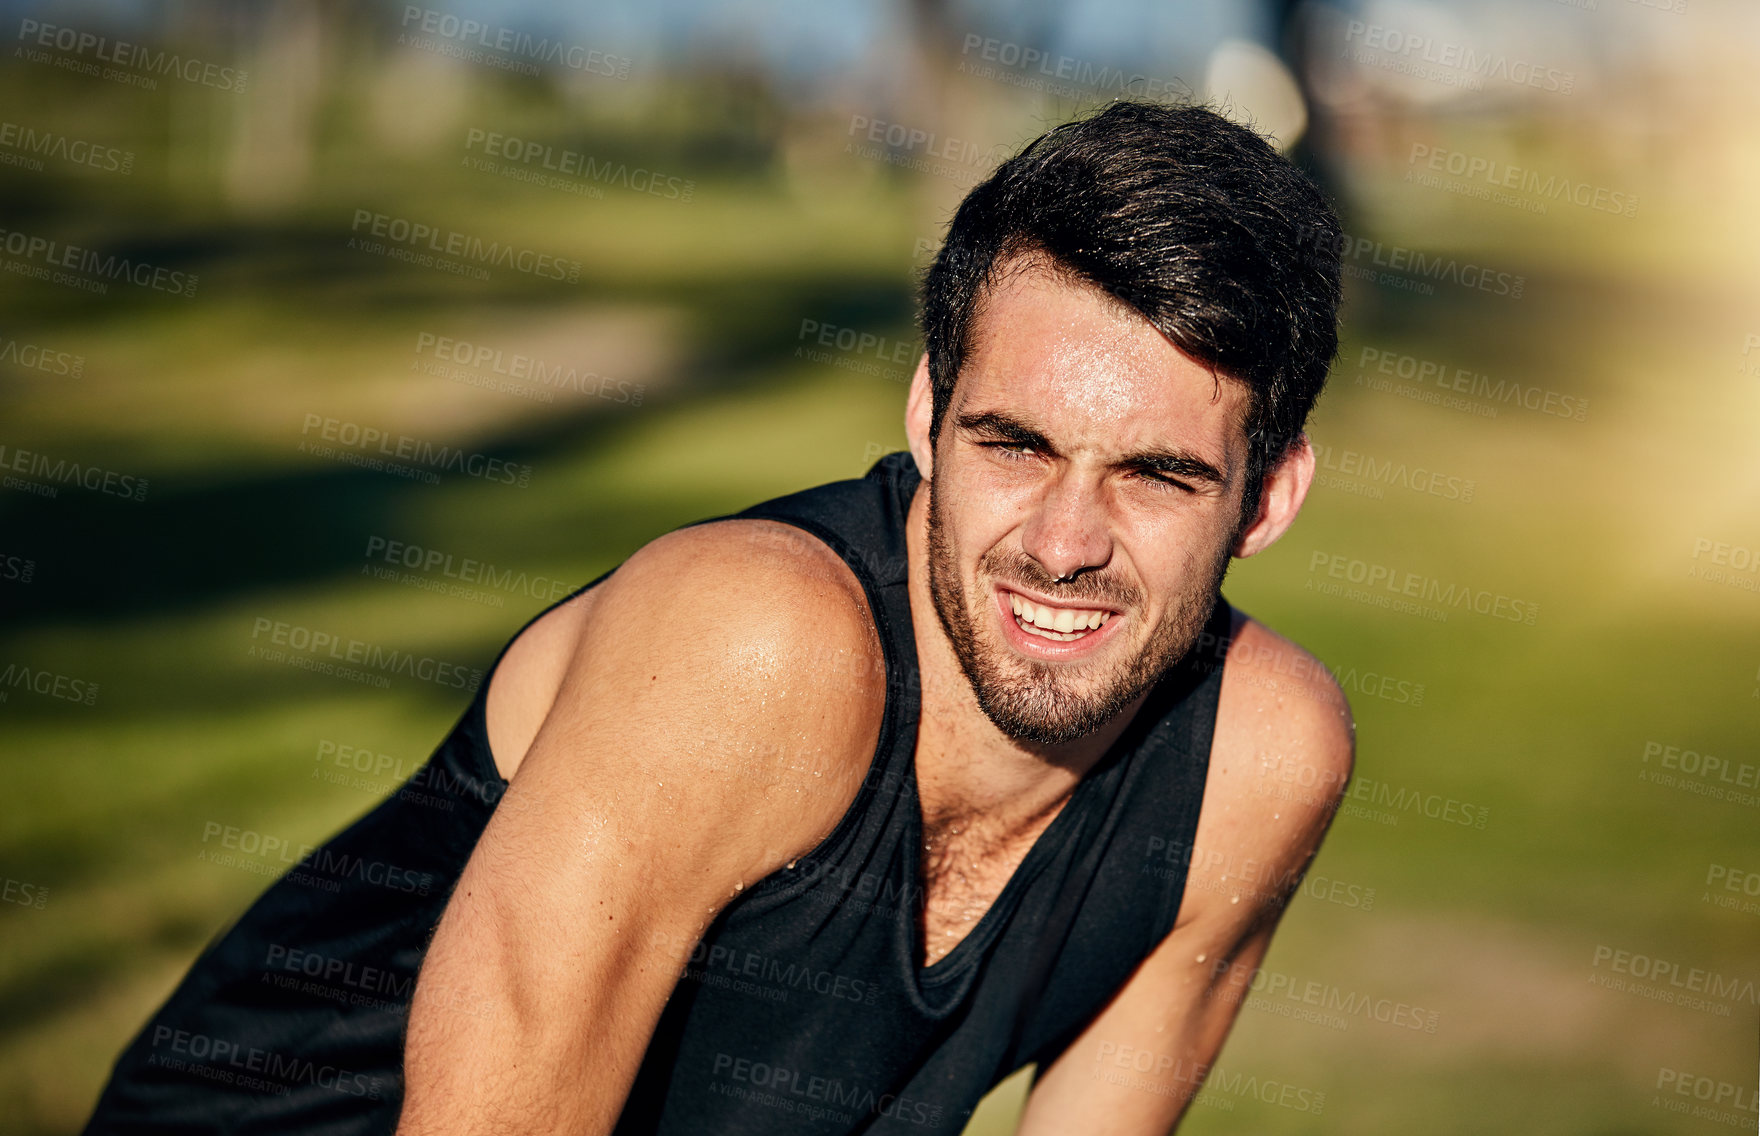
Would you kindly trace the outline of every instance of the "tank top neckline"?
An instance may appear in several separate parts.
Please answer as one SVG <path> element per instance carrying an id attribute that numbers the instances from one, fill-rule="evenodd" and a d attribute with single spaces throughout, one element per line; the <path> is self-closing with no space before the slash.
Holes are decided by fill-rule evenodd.
<path id="1" fill-rule="evenodd" d="M 1184 694 L 1192 675 L 1188 660 L 1183 658 L 1153 683 L 1140 709 L 1093 766 L 1085 773 L 1050 823 L 1043 829 L 975 924 L 946 955 L 926 966 L 922 961 L 926 937 L 926 914 L 913 902 L 909 918 L 896 920 L 915 977 L 920 987 L 938 988 L 968 973 L 1006 928 L 1020 900 L 1075 827 L 1080 826 L 1103 782 L 1140 750 L 1142 743 L 1174 699 Z M 895 732 L 912 738 L 910 745 L 898 753 L 906 765 L 903 786 L 906 834 L 904 853 L 907 883 L 928 895 L 922 867 L 923 818 L 915 767 L 916 736 L 921 716 L 920 660 L 915 646 L 914 623 L 891 621 L 889 631 L 900 639 L 888 653 L 906 661 L 917 682 L 905 681 Z M 901 534 L 907 531 L 910 505 L 922 480 L 908 452 L 890 456 L 891 499 Z M 897 561 L 907 566 L 893 583 L 904 588 L 908 611 L 908 556 L 902 547 Z M 893 683 L 887 683 L 885 718 L 893 715 Z M 870 606 L 877 607 L 880 598 L 869 592 Z"/>
<path id="2" fill-rule="evenodd" d="M 935 1007 L 924 994 L 956 985 L 948 1004 L 957 1004 L 957 980 L 970 976 L 978 962 L 1005 932 L 1021 899 L 1071 834 L 1082 825 L 1104 783 L 1120 774 L 1168 709 L 1196 683 L 1188 658 L 1176 663 L 1152 685 L 1142 707 L 1093 767 L 1083 776 L 1048 826 L 1040 833 L 978 921 L 945 956 L 928 965 L 922 963 L 926 920 L 916 901 L 926 895 L 921 849 L 924 826 L 915 770 L 916 737 L 921 715 L 921 676 L 909 599 L 907 527 L 911 502 L 922 480 L 908 451 L 883 456 L 866 476 L 880 479 L 898 541 L 877 563 L 849 546 L 841 535 L 814 521 L 798 516 L 772 518 L 801 528 L 822 540 L 847 563 L 861 583 L 878 631 L 887 669 L 882 720 L 868 775 L 831 833 L 801 860 L 835 860 L 860 828 L 876 791 L 876 772 L 897 777 L 904 813 L 905 836 L 903 853 L 908 915 L 893 921 L 901 956 L 908 961 L 913 981 L 908 988 L 931 1013 Z M 777 898 L 792 897 L 814 885 L 779 872 L 768 879 Z"/>

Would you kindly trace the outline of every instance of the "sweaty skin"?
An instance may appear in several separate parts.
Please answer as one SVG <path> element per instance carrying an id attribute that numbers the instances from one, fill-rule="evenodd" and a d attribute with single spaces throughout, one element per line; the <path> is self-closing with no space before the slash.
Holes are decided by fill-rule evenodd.
<path id="1" fill-rule="evenodd" d="M 862 591 L 846 564 L 815 540 L 776 541 L 770 521 L 726 521 L 669 534 L 643 548 L 600 587 L 540 620 L 509 649 L 487 693 L 490 748 L 512 786 L 473 855 L 427 955 L 412 1008 L 402 1133 L 610 1132 L 678 969 L 636 948 L 656 934 L 693 937 L 747 885 L 813 848 L 848 807 L 872 757 L 883 707 L 878 686 L 835 679 L 877 666 L 880 653 Z M 1314 470 L 1304 438 L 1269 472 L 1256 514 L 1243 525 L 1246 387 L 1190 359 L 1135 314 L 1095 289 L 1023 263 L 986 296 L 974 344 L 932 447 L 927 362 L 918 366 L 905 417 L 912 453 L 925 479 L 908 510 L 909 590 L 924 694 L 915 759 L 924 824 L 923 962 L 944 957 L 977 923 L 1039 835 L 1143 701 L 1143 681 L 1189 646 L 1228 558 L 1263 551 L 1294 522 Z M 1073 1044 L 1034 1084 L 1020 1133 L 1166 1133 L 1177 1121 L 1220 1047 L 1282 911 L 1325 832 L 1352 764 L 1353 730 L 1343 694 L 1300 648 L 1243 616 L 1226 660 L 1209 775 L 1178 924 Z M 1262 771 L 1311 766 L 1320 791 L 1291 801 L 1265 792 Z M 1156 1053 L 1155 1073 L 1106 1079 L 1103 1057 L 1127 1047 Z M 759 759 L 779 747 L 804 756 L 789 769 Z M 444 1012 L 448 996 L 487 1009 L 468 1018 Z"/>

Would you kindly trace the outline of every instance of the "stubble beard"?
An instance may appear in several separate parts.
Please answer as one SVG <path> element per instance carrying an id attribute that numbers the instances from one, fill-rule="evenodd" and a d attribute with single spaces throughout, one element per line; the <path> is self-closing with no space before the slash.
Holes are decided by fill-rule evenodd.
<path id="1" fill-rule="evenodd" d="M 1005 645 L 979 637 L 977 614 L 989 609 L 990 595 L 966 596 L 938 506 L 936 478 L 931 478 L 928 517 L 929 586 L 936 613 L 981 709 L 1000 732 L 1017 741 L 1046 745 L 1067 743 L 1092 734 L 1130 705 L 1188 652 L 1201 634 L 1229 563 L 1227 549 L 1175 599 L 1170 616 L 1155 628 L 1143 650 L 1132 659 L 1113 663 L 1098 675 L 1087 673 L 1099 664 L 1089 664 L 1077 675 L 1070 668 L 1021 658 Z M 1141 611 L 1141 590 L 1115 576 L 1092 575 L 1060 583 L 1030 556 L 998 547 L 985 554 L 979 564 L 978 581 L 1013 582 L 1073 607 L 1099 600 L 1134 612 Z"/>

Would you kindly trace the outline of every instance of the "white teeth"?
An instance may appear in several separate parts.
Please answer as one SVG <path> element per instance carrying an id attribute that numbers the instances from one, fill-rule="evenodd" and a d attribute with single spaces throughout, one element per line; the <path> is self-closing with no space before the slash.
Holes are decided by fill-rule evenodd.
<path id="1" fill-rule="evenodd" d="M 1103 625 L 1112 616 L 1110 611 L 1067 608 L 1054 608 L 1048 605 L 1037 605 L 1014 593 L 1010 593 L 1010 603 L 1018 621 L 1025 630 L 1042 637 L 1062 641 L 1073 640 Z"/>

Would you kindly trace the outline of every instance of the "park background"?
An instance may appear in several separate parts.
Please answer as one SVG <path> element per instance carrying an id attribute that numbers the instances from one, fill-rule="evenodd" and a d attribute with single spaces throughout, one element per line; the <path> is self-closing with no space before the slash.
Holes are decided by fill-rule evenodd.
<path id="1" fill-rule="evenodd" d="M 902 442 L 901 405 L 914 358 L 913 285 L 961 194 L 1030 137 L 1118 96 L 1208 99 L 1274 133 L 1339 202 L 1350 237 L 1343 351 L 1312 423 L 1323 474 L 1291 534 L 1229 575 L 1229 598 L 1318 653 L 1344 681 L 1359 723 L 1358 779 L 1206 1088 L 1183 1131 L 1221 1133 L 1711 1133 L 1754 1129 L 1760 926 L 1760 454 L 1760 86 L 1752 81 L 1760 12 L 1736 0 L 1300 3 L 1092 0 L 1066 5 L 863 0 L 455 5 L 209 2 L 6 4 L 0 75 L 0 772 L 0 1116 L 19 1134 L 77 1131 L 120 1047 L 268 877 L 202 858 L 215 824 L 316 844 L 394 789 L 451 727 L 469 692 L 394 670 L 357 681 L 253 654 L 276 622 L 481 669 L 525 618 L 672 526 L 862 470 Z M 420 459 L 377 469 L 366 432 L 476 456 L 468 470 Z M 992 1094 L 972 1131 L 1008 1132 L 1020 1079 Z M 340 745 L 376 756 L 366 772 L 337 765 Z M 1361 1007 L 1423 1012 L 1418 1031 Z M 1385 587 L 1418 578 L 1417 603 Z"/>

